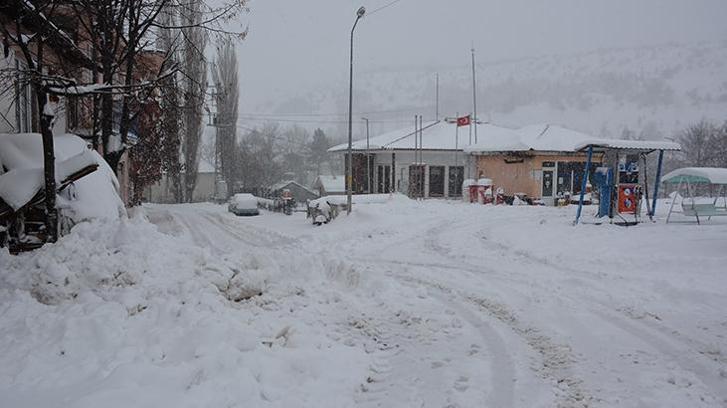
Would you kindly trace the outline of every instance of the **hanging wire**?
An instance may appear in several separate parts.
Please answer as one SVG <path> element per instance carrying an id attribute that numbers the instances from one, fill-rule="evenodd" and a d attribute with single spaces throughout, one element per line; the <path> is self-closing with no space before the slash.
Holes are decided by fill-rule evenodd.
<path id="1" fill-rule="evenodd" d="M 401 1 L 402 0 L 394 0 L 377 8 L 372 11 L 365 14 L 364 18 L 368 17 L 372 15 Z"/>

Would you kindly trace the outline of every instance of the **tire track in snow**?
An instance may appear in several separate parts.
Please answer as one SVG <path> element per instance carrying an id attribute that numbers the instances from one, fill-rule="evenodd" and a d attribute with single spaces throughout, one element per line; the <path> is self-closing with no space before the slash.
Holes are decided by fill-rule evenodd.
<path id="1" fill-rule="evenodd" d="M 723 405 L 727 406 L 727 381 L 723 375 L 726 358 L 720 354 L 708 353 L 714 348 L 697 340 L 685 336 L 680 332 L 664 325 L 653 322 L 647 322 L 628 313 L 623 309 L 596 299 L 592 296 L 581 295 L 575 298 L 572 293 L 567 294 L 555 287 L 546 287 L 538 283 L 542 290 L 557 291 L 560 298 L 569 300 L 578 305 L 591 305 L 587 310 L 602 321 L 650 346 L 662 356 L 675 363 L 684 370 L 693 374 Z M 574 274 L 570 279 L 578 279 L 580 284 L 595 292 L 603 292 L 602 282 L 590 276 L 584 278 L 583 274 L 596 275 L 567 265 L 555 264 L 550 260 L 521 249 L 514 249 L 490 239 L 487 235 L 480 235 L 479 239 L 488 245 L 509 255 L 515 259 L 523 259 L 531 263 L 552 270 L 561 279 L 564 272 Z M 705 361 L 709 364 L 710 359 L 722 367 L 713 370 L 704 365 Z M 682 347 L 678 347 L 673 344 L 679 343 Z M 685 356 L 686 350 L 691 357 Z M 431 247 L 436 248 L 438 244 L 436 243 Z M 441 254 L 446 255 L 445 249 Z"/>
<path id="2" fill-rule="evenodd" d="M 190 222 L 184 217 L 180 216 L 180 214 L 174 214 L 169 212 L 172 217 L 186 229 L 193 243 L 201 247 L 216 251 L 217 247 L 213 244 L 208 236 L 199 228 L 194 228 Z"/>
<path id="3" fill-rule="evenodd" d="M 551 380 L 557 385 L 557 407 L 588 407 L 590 402 L 594 400 L 582 387 L 583 381 L 570 372 L 571 365 L 576 361 L 572 354 L 569 346 L 556 343 L 536 328 L 524 322 L 513 312 L 503 304 L 481 297 L 463 292 L 437 283 L 414 277 L 408 276 L 403 278 L 439 290 L 444 293 L 457 296 L 477 306 L 483 311 L 503 323 L 524 340 L 526 344 L 540 356 L 540 365 L 532 368 L 542 377 Z"/>
<path id="4" fill-rule="evenodd" d="M 459 316 L 463 317 L 467 322 L 478 330 L 481 336 L 485 341 L 485 345 L 490 351 L 490 363 L 492 376 L 491 383 L 491 392 L 488 398 L 488 402 L 486 406 L 497 407 L 514 407 L 513 403 L 515 394 L 514 389 L 514 383 L 516 376 L 513 361 L 509 356 L 508 348 L 505 341 L 497 332 L 493 327 L 462 304 L 458 302 L 453 302 L 451 298 L 446 299 L 440 295 L 435 295 L 444 303 L 446 303 L 455 308 Z"/>
<path id="5" fill-rule="evenodd" d="M 636 315 L 631 309 L 623 307 L 615 307 L 611 304 L 598 300 L 592 297 L 581 297 L 580 301 L 585 300 L 594 303 L 611 312 L 608 316 L 608 321 L 614 321 L 616 314 L 630 322 L 642 326 L 639 330 L 644 332 L 646 337 L 653 336 L 658 332 L 663 340 L 680 344 L 696 354 L 706 355 L 712 347 L 705 343 L 690 337 L 675 329 L 668 326 L 658 318 L 646 320 L 642 316 Z M 483 237 L 481 237 L 501 250 L 510 253 L 513 257 L 525 259 L 534 264 L 546 267 L 560 274 L 569 273 L 576 275 L 567 279 L 578 279 L 580 284 L 595 292 L 599 292 L 609 295 L 602 288 L 602 281 L 589 277 L 585 279 L 582 276 L 584 272 L 590 275 L 596 275 L 591 273 L 565 265 L 556 264 L 549 260 L 522 249 L 513 249 Z M 710 358 L 723 364 L 727 364 L 727 356 L 717 355 Z M 605 314 L 604 310 L 590 310 L 594 312 Z M 576 299 L 571 295 L 560 294 L 574 300 Z M 647 312 L 643 315 L 655 318 Z"/>
<path id="6" fill-rule="evenodd" d="M 570 346 L 555 342 L 530 323 L 525 323 L 504 304 L 480 296 L 463 293 L 433 282 L 422 281 L 423 284 L 434 285 L 443 290 L 458 292 L 458 294 L 507 325 L 526 342 L 528 346 L 539 354 L 542 360 L 542 365 L 534 368 L 541 377 L 554 380 L 562 394 L 558 396 L 558 406 L 567 407 L 579 407 L 588 406 L 594 399 L 583 387 L 584 381 L 576 377 L 571 368 L 577 361 L 573 355 Z M 464 223 L 453 225 L 445 221 L 428 229 L 425 234 L 425 247 L 441 257 L 455 261 L 465 266 L 464 268 L 452 265 L 447 268 L 464 269 L 472 273 L 476 273 L 481 277 L 483 271 L 495 276 L 499 279 L 503 279 L 503 274 L 487 266 L 477 266 L 464 263 L 461 258 L 452 256 L 449 250 L 438 242 L 439 232 L 448 226 L 452 231 L 467 228 Z M 511 282 L 523 285 L 532 286 L 532 281 L 518 280 L 513 278 L 511 274 L 506 279 Z M 515 288 L 507 287 L 511 292 Z"/>
<path id="7" fill-rule="evenodd" d="M 426 406 L 440 402 L 449 406 L 472 406 L 473 398 L 485 402 L 485 406 L 509 408 L 513 406 L 515 370 L 507 349 L 506 342 L 486 320 L 472 311 L 466 304 L 438 290 L 430 290 L 427 297 L 436 301 L 436 307 L 428 302 L 429 309 L 441 311 L 434 314 L 407 303 L 377 304 L 375 316 L 369 316 L 363 321 L 356 319 L 354 326 L 376 342 L 377 353 L 369 381 L 363 385 L 358 399 L 361 407 Z M 467 367 L 475 364 L 471 359 L 484 359 L 483 363 L 489 364 L 490 387 L 477 387 Z M 412 294 L 420 291 L 422 283 L 398 275 L 389 269 L 386 275 L 397 280 L 403 285 L 413 290 Z M 454 328 L 448 326 L 442 313 L 460 323 Z M 479 338 L 490 353 L 486 355 L 480 354 L 480 342 L 475 339 Z M 435 399 L 444 398 L 444 402 L 432 400 L 432 393 Z M 407 306 L 411 309 L 410 313 L 406 311 Z M 462 327 L 460 318 L 466 325 Z"/>
<path id="8" fill-rule="evenodd" d="M 287 237 L 268 230 L 259 229 L 249 225 L 245 225 L 235 222 L 235 226 L 240 228 L 234 228 L 226 224 L 222 214 L 214 213 L 205 213 L 200 215 L 217 228 L 221 230 L 228 235 L 253 247 L 260 247 L 282 249 L 281 247 L 294 244 L 298 242 L 298 240 Z M 252 234 L 246 235 L 241 232 L 244 227 L 244 231 Z"/>

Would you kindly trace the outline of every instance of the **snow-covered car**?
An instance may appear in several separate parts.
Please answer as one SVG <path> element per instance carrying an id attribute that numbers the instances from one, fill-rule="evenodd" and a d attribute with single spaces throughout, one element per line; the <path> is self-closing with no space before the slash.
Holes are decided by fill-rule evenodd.
<path id="1" fill-rule="evenodd" d="M 228 207 L 228 211 L 236 215 L 241 216 L 252 216 L 259 215 L 259 212 L 257 204 L 258 202 L 257 198 L 251 194 L 245 193 L 238 193 L 233 196 L 230 200 Z"/>

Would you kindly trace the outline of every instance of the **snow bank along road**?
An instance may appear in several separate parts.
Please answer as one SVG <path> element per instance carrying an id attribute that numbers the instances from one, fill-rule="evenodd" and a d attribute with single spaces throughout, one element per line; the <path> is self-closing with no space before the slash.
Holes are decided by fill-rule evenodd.
<path id="1" fill-rule="evenodd" d="M 28 265 L 40 278 L 21 278 L 13 273 L 0 284 L 14 289 L 0 292 L 0 323 L 9 330 L 0 337 L 0 406 L 31 406 L 65 397 L 63 406 L 110 406 L 108 397 L 136 406 L 166 406 L 388 407 L 727 407 L 727 220 L 703 226 L 646 224 L 631 228 L 584 225 L 572 227 L 573 209 L 477 206 L 439 201 L 419 202 L 396 198 L 387 203 L 359 205 L 350 216 L 341 216 L 329 225 L 314 228 L 299 214 L 238 218 L 213 205 L 147 206 L 143 212 L 157 229 L 136 217 L 105 236 L 90 226 L 69 236 L 67 247 L 16 259 L 0 256 L 0 265 L 12 271 Z M 42 265 L 82 249 L 85 239 L 104 243 L 108 255 L 97 261 L 110 270 L 94 281 Z M 117 267 L 115 253 L 136 256 L 125 268 Z M 73 313 L 81 315 L 64 324 L 56 321 Z M 98 348 L 92 352 L 81 352 L 84 346 Z M 112 309 L 100 314 L 91 307 Z"/>

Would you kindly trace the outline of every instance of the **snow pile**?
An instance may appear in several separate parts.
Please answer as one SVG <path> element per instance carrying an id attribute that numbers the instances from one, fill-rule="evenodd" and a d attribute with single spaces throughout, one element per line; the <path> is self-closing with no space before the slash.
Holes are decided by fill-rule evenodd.
<path id="1" fill-rule="evenodd" d="M 322 311 L 302 287 L 304 281 L 318 282 L 305 272 L 319 270 L 322 277 L 326 266 L 299 259 L 277 259 L 265 251 L 239 247 L 236 254 L 215 254 L 177 237 L 163 234 L 139 215 L 129 220 L 93 221 L 76 225 L 68 236 L 35 252 L 14 256 L 0 251 L 0 327 L 0 407 L 62 406 L 67 407 L 196 407 L 289 406 L 331 407 L 350 406 L 354 387 L 366 378 L 364 369 L 358 376 L 356 367 L 366 367 L 365 353 L 338 343 L 323 334 Z M 338 300 L 322 291 L 315 298 L 322 305 Z M 339 379 L 341 371 L 354 374 Z M 291 275 L 282 280 L 283 270 Z"/>
<path id="2" fill-rule="evenodd" d="M 75 172 L 89 165 L 98 164 L 97 170 L 75 182 L 58 195 L 58 206 L 66 216 L 75 222 L 95 218 L 115 219 L 125 212 L 123 204 L 118 195 L 119 183 L 110 167 L 98 153 L 87 148 L 85 141 L 77 136 L 70 134 L 54 136 L 54 142 L 56 162 L 56 183 L 59 183 Z M 7 172 L 0 175 L 0 197 L 16 210 L 29 201 L 43 186 L 43 151 L 41 134 L 35 133 L 29 134 L 0 134 L 0 168 Z"/>
<path id="3" fill-rule="evenodd" d="M 393 194 L 372 194 L 352 195 L 352 204 L 380 204 L 395 201 L 409 201 L 408 197 L 399 193 Z M 334 205 L 345 205 L 347 202 L 347 196 L 343 195 L 335 195 L 331 196 L 326 196 L 310 201 L 310 207 L 320 203 L 326 203 Z"/>

